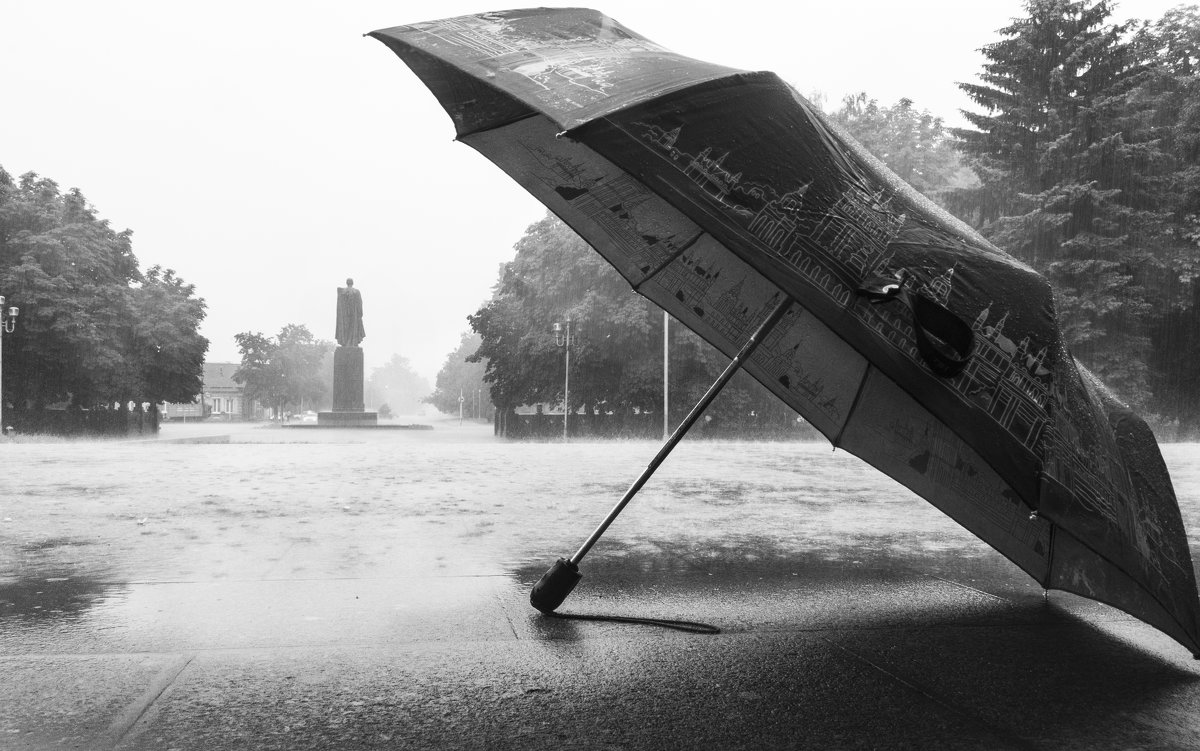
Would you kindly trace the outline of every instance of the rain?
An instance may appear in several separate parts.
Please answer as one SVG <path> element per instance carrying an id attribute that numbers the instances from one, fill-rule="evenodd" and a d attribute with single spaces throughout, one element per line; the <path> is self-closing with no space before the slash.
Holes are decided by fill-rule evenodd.
<path id="1" fill-rule="evenodd" d="M 807 67 L 768 54 L 767 4 L 701 25 L 632 4 L 506 12 L 471 7 L 250 10 L 240 26 L 175 23 L 178 49 L 229 49 L 207 75 L 181 62 L 163 111 L 184 113 L 174 94 L 190 88 L 199 111 L 228 66 L 248 81 L 278 81 L 270 97 L 227 91 L 242 127 L 204 131 L 195 152 L 222 143 L 246 165 L 216 192 L 196 168 L 158 220 L 124 176 L 159 174 L 146 152 L 175 153 L 158 119 L 124 146 L 128 169 L 40 146 L 30 111 L 0 131 L 0 183 L 0 606 L 0 748 L 206 749 L 211 748 L 1188 748 L 1200 727 L 1200 445 L 1194 352 L 1197 310 L 1193 94 L 1200 9 L 1149 4 L 1119 10 L 1091 1 L 1022 4 L 954 19 L 973 45 L 943 71 L 896 84 L 878 65 Z M 130 48 L 160 56 L 174 44 L 158 35 L 97 60 L 97 77 L 145 97 L 160 79 Z M 1024 54 L 1056 55 L 1056 76 L 1073 80 L 1030 107 Z M 830 9 L 784 18 L 881 32 L 896 19 L 851 19 Z M 276 118 L 300 92 L 329 111 L 285 126 Z M 168 20 L 135 2 L 103 23 L 144 25 Z M 38 40 L 51 19 L 18 3 L 10 17 Z M 86 50 L 91 40 L 83 7 L 63 38 Z M 246 213 L 248 179 L 274 195 Z M 314 147 L 305 167 L 295 167 L 297 132 Z M 705 41 L 712 34 L 760 39 L 758 46 Z M 1044 32 L 1041 46 L 994 43 Z"/>

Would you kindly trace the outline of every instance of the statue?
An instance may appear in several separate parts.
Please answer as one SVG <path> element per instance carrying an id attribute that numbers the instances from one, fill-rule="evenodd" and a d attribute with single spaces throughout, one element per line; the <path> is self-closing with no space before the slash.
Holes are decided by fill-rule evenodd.
<path id="1" fill-rule="evenodd" d="M 346 283 L 347 287 L 338 287 L 337 312 L 335 338 L 339 345 L 349 347 L 357 347 L 365 336 L 365 331 L 362 322 L 362 305 L 361 294 L 353 285 L 353 279 L 347 278 Z"/>

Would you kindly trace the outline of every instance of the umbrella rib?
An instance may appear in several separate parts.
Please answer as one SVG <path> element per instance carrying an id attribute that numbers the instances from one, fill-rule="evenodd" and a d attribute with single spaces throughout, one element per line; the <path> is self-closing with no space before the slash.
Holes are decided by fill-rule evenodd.
<path id="1" fill-rule="evenodd" d="M 1058 525 L 1051 520 L 1047 520 L 1049 524 L 1048 535 L 1048 545 L 1046 569 L 1044 579 L 1041 583 L 1044 589 L 1048 589 L 1053 579 L 1053 571 Z"/>
<path id="2" fill-rule="evenodd" d="M 865 386 L 870 375 L 875 366 L 867 360 L 863 375 L 858 385 L 853 399 L 848 409 L 846 417 L 832 441 L 832 445 L 834 449 L 838 448 L 842 438 L 860 402 L 865 390 Z"/>
<path id="3" fill-rule="evenodd" d="M 1188 626 L 1177 616 L 1172 608 L 1161 600 L 1156 593 L 1146 586 L 1116 561 L 1085 542 L 1080 536 L 1073 533 L 1068 529 L 1062 528 L 1063 532 L 1071 536 L 1079 545 L 1092 553 L 1130 581 L 1156 604 L 1170 620 L 1188 636 L 1194 638 Z M 1107 598 L 1098 594 L 1088 594 L 1084 596 L 1116 608 L 1140 620 L 1145 620 L 1130 609 L 1117 603 L 1114 598 Z M 1051 546 L 1050 563 L 1047 568 L 1047 582 L 1053 583 L 1052 563 L 1053 559 L 1053 546 Z M 1051 535 L 1056 535 L 1055 531 L 1060 525 L 1051 522 Z M 1060 587 L 1053 587 L 1058 590 L 1076 594 L 1081 593 Z M 1200 649 L 1200 645 L 1194 642 L 1188 647 L 1194 650 Z M 1200 661 L 1200 651 L 1194 651 L 1194 657 Z"/>
<path id="4" fill-rule="evenodd" d="M 649 273 L 636 283 L 632 285 L 633 291 L 639 292 L 641 286 L 650 281 L 681 256 L 685 252 L 693 246 L 702 237 L 708 233 L 701 229 L 696 235 L 687 241 L 656 266 Z"/>
<path id="5" fill-rule="evenodd" d="M 501 121 L 493 122 L 489 122 L 486 126 L 456 134 L 454 141 L 464 141 L 465 138 L 501 129 L 532 118 L 545 117 L 543 114 L 536 111 L 530 110 L 526 114 Z"/>

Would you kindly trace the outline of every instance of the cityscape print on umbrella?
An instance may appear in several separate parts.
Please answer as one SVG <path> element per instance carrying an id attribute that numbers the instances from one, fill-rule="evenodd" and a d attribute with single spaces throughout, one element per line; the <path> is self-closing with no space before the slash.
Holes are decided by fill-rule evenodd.
<path id="1" fill-rule="evenodd" d="M 733 344 L 743 340 L 777 303 L 782 291 L 721 246 L 697 239 L 704 234 L 699 227 L 665 203 L 634 178 L 567 139 L 537 142 L 532 136 L 522 142 L 529 158 L 521 163 L 538 165 L 532 175 L 540 185 L 531 188 L 553 207 L 555 198 L 568 204 L 572 210 L 558 212 L 571 217 L 586 217 L 592 226 L 578 228 L 593 241 L 608 248 L 605 256 L 638 288 L 711 340 Z M 843 425 L 855 396 L 856 381 L 862 378 L 866 362 L 834 333 L 798 306 L 791 308 L 752 356 L 752 366 L 790 397 L 786 400 L 831 433 Z M 1033 557 L 1042 557 L 1048 549 L 1046 523 L 1027 520 L 1016 498 L 990 469 L 951 432 L 931 424 L 916 430 L 917 420 L 887 422 L 883 428 L 894 432 L 883 440 L 906 455 L 912 468 L 954 490 L 957 504 L 973 507 L 973 515 L 1010 536 Z M 950 293 L 952 270 L 926 283 L 924 292 L 944 300 Z M 999 495 L 1010 500 L 1005 506 L 990 502 Z"/>
<path id="2" fill-rule="evenodd" d="M 1116 442 L 1084 445 L 1079 436 L 1108 435 L 1088 424 L 1099 419 L 1069 395 L 1076 384 L 1056 384 L 1048 361 L 1054 353 L 1027 333 L 1013 332 L 1013 317 L 1000 300 L 974 301 L 954 293 L 956 276 L 964 272 L 952 265 L 937 270 L 901 265 L 893 241 L 909 219 L 885 189 L 866 190 L 859 184 L 840 185 L 836 193 L 805 180 L 782 192 L 736 168 L 737 151 L 709 145 L 688 154 L 677 145 L 682 128 L 663 129 L 640 122 L 642 138 L 671 163 L 678 174 L 717 209 L 734 218 L 753 247 L 786 263 L 811 289 L 849 313 L 883 345 L 923 368 L 911 320 L 890 306 L 865 304 L 855 293 L 856 285 L 869 276 L 893 276 L 903 271 L 909 287 L 957 311 L 976 331 L 976 350 L 964 372 L 942 383 L 954 397 L 975 407 L 1036 456 L 1043 458 L 1043 472 L 1071 487 L 1082 505 L 1095 510 L 1116 529 L 1122 517 L 1133 517 L 1131 543 L 1144 565 L 1162 534 L 1154 515 L 1136 507 L 1129 478 L 1118 469 Z M 521 143 L 527 186 L 551 206 L 562 202 L 560 215 L 588 221 L 590 230 L 574 225 L 621 271 L 635 289 L 644 292 L 712 341 L 742 342 L 782 291 L 714 241 L 702 228 L 625 171 L 569 138 L 546 139 L 543 132 L 553 125 L 533 118 L 509 128 L 504 137 Z M 767 376 L 813 419 L 823 415 L 826 425 L 839 423 L 848 414 L 855 395 L 841 382 L 854 380 L 853 373 L 813 375 L 824 364 L 805 359 L 798 344 L 779 347 L 800 318 L 789 312 L 753 357 Z M 959 473 L 963 490 L 985 513 L 1002 513 L 1001 526 L 1040 549 L 1043 525 L 1020 525 L 1013 509 L 987 509 L 988 481 L 976 488 L 967 481 L 980 475 L 981 462 L 959 442 L 947 438 L 939 460 L 923 458 L 926 449 L 913 445 L 909 462 L 914 471 Z M 897 450 L 908 444 L 903 434 L 888 439 Z M 531 129 L 526 138 L 513 137 L 521 129 Z"/>
<path id="3" fill-rule="evenodd" d="M 516 77 L 523 84 L 519 87 L 530 96 L 558 108 L 581 108 L 605 101 L 614 88 L 623 84 L 628 72 L 630 56 L 643 58 L 647 68 L 679 56 L 654 42 L 630 33 L 618 24 L 611 24 L 604 29 L 604 36 L 595 37 L 595 29 L 583 28 L 576 34 L 531 37 L 518 14 L 485 13 L 478 16 L 455 18 L 415 24 L 410 27 L 454 48 L 455 54 L 495 72 Z"/>
<path id="4" fill-rule="evenodd" d="M 881 187 L 870 193 L 854 181 L 842 186 L 835 200 L 817 205 L 809 201 L 811 184 L 806 182 L 780 194 L 769 184 L 747 178 L 745 170 L 736 167 L 736 150 L 707 144 L 693 154 L 678 148 L 682 125 L 668 130 L 642 121 L 640 136 L 719 209 L 739 223 L 758 246 L 789 265 L 822 294 L 842 306 L 878 335 L 878 340 L 917 363 L 921 362 L 911 322 L 888 306 L 856 303 L 848 280 L 862 281 L 873 276 L 908 277 L 910 287 L 952 309 L 953 266 L 931 279 L 925 270 L 899 267 L 891 244 L 908 217 L 893 208 L 893 198 Z M 1127 474 L 1120 469 L 1119 450 L 1108 431 L 1091 429 L 1098 416 L 1074 408 L 1065 384 L 1057 384 L 1048 365 L 1049 347 L 1035 343 L 1030 333 L 1005 333 L 1009 312 L 995 313 L 993 300 L 972 312 L 977 345 L 966 370 L 946 382 L 958 398 L 980 408 L 1020 444 L 1045 460 L 1044 472 L 1072 488 L 1078 501 L 1107 520 L 1113 529 L 1134 529 L 1128 541 L 1148 567 L 1166 551 L 1154 547 L 1165 535 L 1149 509 L 1131 509 L 1137 496 Z M 1099 434 L 1104 443 L 1087 445 L 1082 436 Z M 959 298 L 953 301 L 960 308 L 972 301 Z M 1185 564 L 1179 557 L 1169 556 L 1178 567 Z"/>

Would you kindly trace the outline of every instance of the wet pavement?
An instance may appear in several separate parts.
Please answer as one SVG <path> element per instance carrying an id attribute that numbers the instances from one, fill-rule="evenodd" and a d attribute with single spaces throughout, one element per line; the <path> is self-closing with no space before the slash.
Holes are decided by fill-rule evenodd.
<path id="1" fill-rule="evenodd" d="M 571 555 L 658 449 L 654 442 L 512 443 L 492 440 L 490 426 L 436 421 L 430 431 L 294 431 L 242 425 L 166 425 L 161 439 L 137 442 L 11 442 L 0 445 L 6 471 L 0 479 L 0 749 L 386 749 L 397 748 L 760 749 L 765 748 L 1200 749 L 1200 663 L 1164 634 L 1109 607 L 1054 591 L 1047 601 L 1035 582 L 927 504 L 852 457 L 819 444 L 684 441 L 583 562 L 584 579 L 561 609 L 565 613 L 691 621 L 719 627 L 720 634 L 685 633 L 653 624 L 547 618 L 528 606 L 528 588 L 557 557 Z M 1164 446 L 1196 558 L 1200 553 L 1200 445 Z"/>

